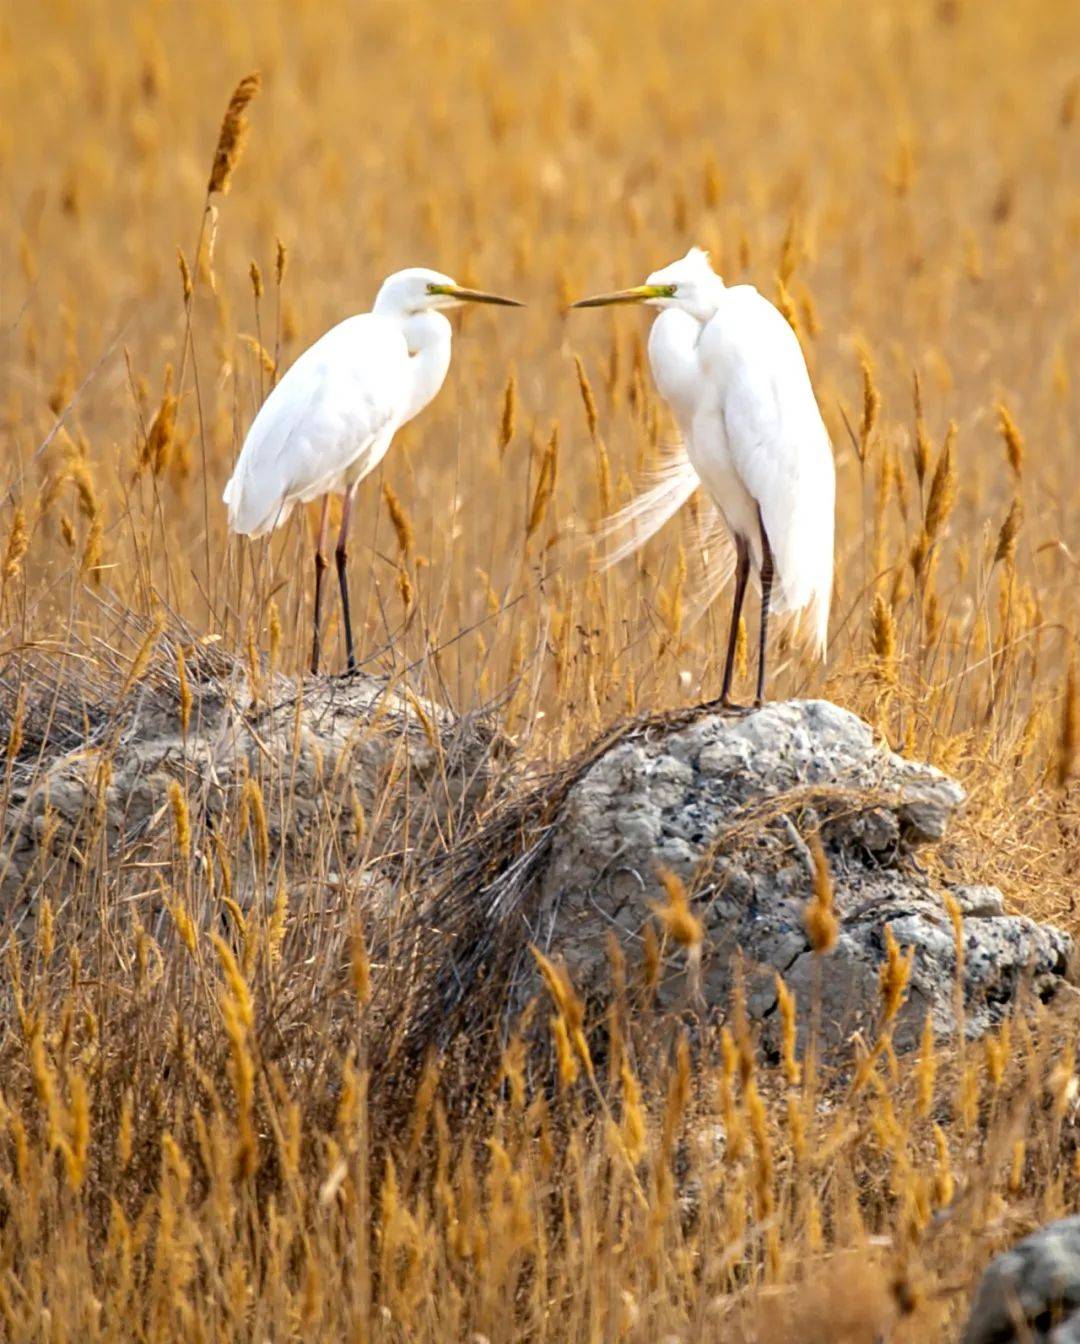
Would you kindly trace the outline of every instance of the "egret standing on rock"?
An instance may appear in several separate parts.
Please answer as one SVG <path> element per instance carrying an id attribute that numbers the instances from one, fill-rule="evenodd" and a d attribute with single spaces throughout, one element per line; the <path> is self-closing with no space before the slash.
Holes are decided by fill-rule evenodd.
<path id="1" fill-rule="evenodd" d="M 762 597 L 756 704 L 764 698 L 769 610 L 807 613 L 813 645 L 822 657 L 825 651 L 833 569 L 835 473 L 828 435 L 818 408 L 799 341 L 783 315 L 751 285 L 728 286 L 713 272 L 706 253 L 694 247 L 684 258 L 650 275 L 644 285 L 577 301 L 574 308 L 640 302 L 663 309 L 651 328 L 648 350 L 654 380 L 675 414 L 684 444 L 662 471 L 659 482 L 607 522 L 605 533 L 618 539 L 608 561 L 613 562 L 637 550 L 703 485 L 731 540 L 709 564 L 708 596 L 715 595 L 735 570 L 734 605 L 719 703 L 729 707 L 738 626 L 748 578 L 752 571 Z"/>
<path id="2" fill-rule="evenodd" d="M 350 317 L 331 329 L 299 357 L 269 395 L 251 425 L 224 496 L 231 531 L 253 537 L 265 535 L 287 519 L 295 505 L 324 497 L 316 554 L 312 672 L 319 670 L 320 616 L 330 493 L 343 494 L 344 500 L 336 553 L 349 672 L 356 670 L 346 573 L 348 527 L 355 486 L 381 462 L 397 429 L 420 412 L 435 396 L 446 378 L 451 356 L 451 325 L 441 311 L 468 302 L 521 306 L 517 301 L 460 286 L 448 276 L 425 268 L 410 268 L 389 276 L 380 288 L 372 312 Z"/>

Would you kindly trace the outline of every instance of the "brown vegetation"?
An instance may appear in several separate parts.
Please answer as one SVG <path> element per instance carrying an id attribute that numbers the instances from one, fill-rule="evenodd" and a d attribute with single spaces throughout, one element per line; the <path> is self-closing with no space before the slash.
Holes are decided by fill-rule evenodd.
<path id="1" fill-rule="evenodd" d="M 685 708 L 717 692 L 727 612 L 683 620 L 696 559 L 692 518 L 615 573 L 585 576 L 572 544 L 654 463 L 672 427 L 647 374 L 640 314 L 585 321 L 563 310 L 580 293 L 632 282 L 700 242 L 729 283 L 751 281 L 779 304 L 802 339 L 838 461 L 837 577 L 828 666 L 814 667 L 780 637 L 774 695 L 824 694 L 870 717 L 895 744 L 960 776 L 972 803 L 944 858 L 954 875 L 998 883 L 1018 909 L 1073 929 L 1080 822 L 1076 599 L 1080 571 L 1075 368 L 1080 354 L 1076 6 L 955 0 L 647 5 L 154 6 L 109 0 L 89 13 L 54 3 L 0 9 L 0 428 L 6 448 L 0 518 L 1 879 L 15 864 L 16 799 L 36 795 L 39 861 L 0 915 L 7 951 L 0 1007 L 0 1313 L 5 1338 L 548 1340 L 954 1339 L 974 1274 L 996 1244 L 1076 1203 L 1074 1022 L 1032 1011 L 969 1052 L 925 1036 L 917 1064 L 897 1062 L 889 1029 L 905 990 L 904 956 L 889 955 L 878 1038 L 856 1043 L 846 1079 L 794 1056 L 795 1025 L 813 1006 L 780 999 L 786 1045 L 776 1068 L 762 1064 L 738 1001 L 727 1024 L 688 1042 L 650 1006 L 651 966 L 612 965 L 613 1005 L 593 1022 L 557 965 L 530 1022 L 558 1065 L 550 1088 L 514 1030 L 412 1056 L 399 931 L 477 815 L 440 811 L 418 831 L 380 819 L 413 813 L 408 750 L 390 754 L 379 792 L 362 800 L 339 776 L 305 800 L 309 869 L 299 881 L 281 837 L 296 799 L 292 750 L 249 757 L 212 813 L 186 744 L 211 691 L 268 708 L 307 659 L 311 540 L 301 513 L 267 546 L 228 541 L 219 495 L 255 406 L 298 352 L 399 266 L 424 263 L 528 299 L 521 322 L 464 317 L 447 386 L 361 490 L 355 529 L 356 630 L 438 782 L 443 710 L 497 724 L 524 761 L 555 771 L 624 714 Z M 118 851 L 109 841 L 110 781 L 121 745 L 148 712 L 174 714 L 181 771 L 160 777 L 158 804 Z M 84 772 L 78 844 L 39 789 L 60 755 Z M 657 890 L 657 929 L 693 948 L 696 921 L 676 880 Z M 808 922 L 824 959 L 834 932 L 828 871 L 821 863 Z"/>

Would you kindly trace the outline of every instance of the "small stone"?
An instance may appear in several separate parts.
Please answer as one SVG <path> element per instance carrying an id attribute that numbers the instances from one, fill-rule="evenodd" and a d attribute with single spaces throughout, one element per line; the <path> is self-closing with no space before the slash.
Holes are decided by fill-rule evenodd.
<path id="1" fill-rule="evenodd" d="M 995 1258 L 984 1273 L 978 1287 L 964 1335 L 964 1344 L 1069 1344 L 1080 1342 L 1080 1216 L 1072 1216 L 1046 1225 Z"/>
<path id="2" fill-rule="evenodd" d="M 951 892 L 965 917 L 978 918 L 992 917 L 1004 915 L 1005 911 L 1003 894 L 998 888 L 987 885 L 965 885 L 952 887 Z"/>

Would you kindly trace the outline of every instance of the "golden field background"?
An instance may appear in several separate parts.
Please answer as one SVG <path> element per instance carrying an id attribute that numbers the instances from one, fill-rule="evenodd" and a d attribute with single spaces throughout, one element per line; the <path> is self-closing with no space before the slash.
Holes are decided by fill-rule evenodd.
<path id="1" fill-rule="evenodd" d="M 359 491 L 351 564 L 359 643 L 379 669 L 459 712 L 492 703 L 524 760 L 561 762 L 622 714 L 692 704 L 717 693 L 727 605 L 692 627 L 682 619 L 694 576 L 693 531 L 673 526 L 635 563 L 598 578 L 580 560 L 580 539 L 610 503 L 622 503 L 674 431 L 648 377 L 642 313 L 566 314 L 570 298 L 635 282 L 699 242 L 728 282 L 753 282 L 796 323 L 834 445 L 838 476 L 836 588 L 825 668 L 780 643 L 771 693 L 824 695 L 871 717 L 896 746 L 956 773 L 972 800 L 948 860 L 954 872 L 1001 884 L 1015 908 L 1075 930 L 1077 601 L 1080 561 L 1076 364 L 1080 349 L 1080 16 L 1069 3 L 652 4 L 119 4 L 0 8 L 0 429 L 4 440 L 0 644 L 9 748 L 21 681 L 36 658 L 92 686 L 96 657 L 137 661 L 149 622 L 183 623 L 244 663 L 302 670 L 309 646 L 310 540 L 299 517 L 264 551 L 226 540 L 221 491 L 255 407 L 274 375 L 334 321 L 367 307 L 388 271 L 421 263 L 527 301 L 527 311 L 465 314 L 446 386 Z M 234 1089 L 177 1092 L 151 1048 L 120 1087 L 127 1041 L 172 1033 L 192 984 L 172 968 L 145 991 L 146 933 L 127 921 L 138 895 L 93 863 L 84 882 L 118 901 L 114 969 L 80 979 L 64 959 L 89 926 L 40 928 L 3 1019 L 10 1084 L 0 1082 L 0 1305 L 10 1338 L 242 1338 L 529 1339 L 778 1338 L 813 1335 L 834 1274 L 852 1320 L 828 1319 L 830 1338 L 952 1338 L 974 1271 L 1000 1238 L 1070 1205 L 1075 1182 L 1062 1127 L 1073 1077 L 1046 1036 L 1026 1027 L 985 1054 L 941 1062 L 958 1110 L 933 1133 L 930 1108 L 884 1049 L 840 1128 L 806 1101 L 808 1138 L 791 1125 L 792 1079 L 746 1076 L 735 1102 L 729 1060 L 688 1076 L 681 1056 L 611 1083 L 626 1152 L 640 1144 L 643 1174 L 629 1178 L 572 1088 L 550 1116 L 510 1097 L 455 1131 L 426 1091 L 371 1194 L 361 1062 L 318 1063 L 338 1102 L 333 1134 L 306 1104 L 318 1089 L 299 1071 L 289 1100 L 260 1069 L 248 1084 L 284 1127 L 260 1134 L 266 1163 L 286 1172 L 273 1196 L 229 1157 L 251 1043 L 242 1019 L 246 969 L 224 964 L 233 1017 L 221 1024 L 214 950 L 198 959 L 194 1057 Z M 207 177 L 228 95 L 254 69 L 263 79 L 230 188 L 204 217 Z M 718 1112 L 747 1140 L 719 1176 L 704 1149 Z M 687 1227 L 679 1191 L 693 1187 L 716 1205 Z M 268 955 L 259 975 L 304 979 L 310 967 Z M 932 1215 L 961 1189 L 967 1198 L 943 1239 Z M 625 1117 L 636 1086 L 643 1094 L 642 1135 Z M 342 660 L 335 602 L 325 655 Z M 176 248 L 195 278 L 186 306 Z"/>

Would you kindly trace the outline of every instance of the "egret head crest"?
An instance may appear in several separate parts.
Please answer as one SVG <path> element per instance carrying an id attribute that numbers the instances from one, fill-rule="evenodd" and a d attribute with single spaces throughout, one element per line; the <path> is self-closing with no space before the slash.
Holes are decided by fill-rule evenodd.
<path id="1" fill-rule="evenodd" d="M 695 245 L 683 257 L 650 274 L 647 281 L 648 284 L 674 284 L 677 292 L 685 287 L 714 287 L 720 280 L 712 268 L 708 253 Z"/>

